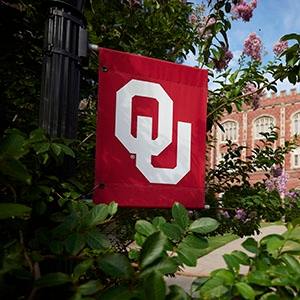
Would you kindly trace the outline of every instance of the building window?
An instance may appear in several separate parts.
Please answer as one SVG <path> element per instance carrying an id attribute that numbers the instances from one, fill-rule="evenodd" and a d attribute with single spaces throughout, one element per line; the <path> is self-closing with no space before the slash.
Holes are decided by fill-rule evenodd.
<path id="1" fill-rule="evenodd" d="M 299 112 L 295 114 L 294 115 L 292 118 L 292 135 L 299 134 L 300 134 L 300 112 Z"/>
<path id="2" fill-rule="evenodd" d="M 220 128 L 220 140 L 221 142 L 225 142 L 228 140 L 233 141 L 237 141 L 238 137 L 238 123 L 234 121 L 227 121 L 221 124 L 224 130 L 223 132 Z"/>
<path id="3" fill-rule="evenodd" d="M 271 127 L 275 126 L 274 125 L 274 120 L 272 117 L 266 116 L 262 116 L 264 117 L 259 117 L 259 118 L 255 120 L 254 125 L 255 134 L 254 135 L 255 139 L 259 139 L 263 138 L 263 134 L 262 136 L 261 133 L 267 133 L 271 132 Z"/>
<path id="4" fill-rule="evenodd" d="M 300 168 L 300 148 L 298 148 L 296 149 L 291 152 L 291 164 L 292 168 Z"/>

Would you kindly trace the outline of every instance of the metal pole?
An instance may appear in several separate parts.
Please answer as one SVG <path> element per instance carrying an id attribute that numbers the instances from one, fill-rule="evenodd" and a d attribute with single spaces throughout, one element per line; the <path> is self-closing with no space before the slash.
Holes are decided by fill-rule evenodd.
<path id="1" fill-rule="evenodd" d="M 64 0 L 66 1 L 53 0 L 45 3 L 48 15 L 45 24 L 43 63 L 39 125 L 43 129 L 52 137 L 61 137 L 71 139 L 76 139 L 77 135 L 77 123 L 78 109 L 80 90 L 80 73 L 83 61 L 88 58 L 88 39 L 87 32 L 85 28 L 85 19 L 82 13 L 84 4 L 84 0 Z M 72 162 L 67 168 L 67 176 L 72 175 L 76 162 Z"/>

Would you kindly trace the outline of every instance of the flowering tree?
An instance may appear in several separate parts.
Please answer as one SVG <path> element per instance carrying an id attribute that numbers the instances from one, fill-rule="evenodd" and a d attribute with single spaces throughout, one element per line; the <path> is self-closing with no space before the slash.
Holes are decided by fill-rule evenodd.
<path id="1" fill-rule="evenodd" d="M 42 53 L 42 12 L 38 1 L 1 1 L 1 23 L 4 45 L 1 49 L 1 102 L 7 127 L 16 129 L 6 130 L 0 146 L 1 186 L 3 201 L 12 203 L 1 203 L 1 229 L 3 240 L 0 246 L 1 253 L 0 294 L 10 298 L 45 299 L 119 299 L 188 299 L 188 295 L 178 287 L 171 287 L 168 293 L 162 276 L 176 272 L 183 264 L 194 267 L 200 254 L 198 250 L 206 247 L 205 235 L 232 232 L 244 235 L 258 231 L 260 219 L 268 219 L 276 213 L 281 217 L 283 207 L 280 196 L 284 193 L 287 199 L 297 199 L 296 192 L 292 196 L 282 189 L 286 177 L 277 170 L 270 174 L 270 167 L 284 163 L 284 155 L 294 147 L 294 141 L 287 142 L 285 146 L 274 149 L 273 145 L 278 136 L 275 130 L 268 134 L 245 161 L 240 158 L 243 147 L 228 141 L 226 159 L 214 169 L 207 171 L 207 202 L 213 207 L 209 211 L 195 212 L 190 216 L 178 202 L 169 212 L 155 211 L 153 221 L 148 209 L 141 220 L 142 210 L 117 213 L 117 204 L 95 206 L 83 200 L 93 189 L 94 141 L 97 89 L 98 56 L 91 54 L 88 67 L 82 70 L 82 101 L 79 105 L 79 128 L 77 150 L 78 167 L 75 177 L 62 183 L 53 172 L 54 165 L 60 163 L 67 156 L 76 156 L 70 146 L 72 141 L 52 139 L 39 129 L 32 130 L 37 122 L 41 61 L 38 53 Z M 229 62 L 233 58 L 227 36 L 232 22 L 249 22 L 259 1 L 233 0 L 208 0 L 204 5 L 196 7 L 184 0 L 125 0 L 115 1 L 105 0 L 101 1 L 86 1 L 85 13 L 90 42 L 105 47 L 180 63 L 184 62 L 189 53 L 199 53 L 198 61 L 199 67 L 209 69 L 210 79 L 217 87 L 209 91 L 207 131 L 208 147 L 213 139 L 209 131 L 218 124 L 224 111 L 231 112 L 234 104 L 239 111 L 243 104 L 258 108 L 264 90 L 276 90 L 276 82 L 286 78 L 292 83 L 299 82 L 299 59 L 300 35 L 287 35 L 273 47 L 278 59 L 264 67 L 261 62 L 262 42 L 254 32 L 245 42 L 238 69 L 229 69 Z M 247 177 L 258 168 L 265 168 L 268 181 L 251 186 Z M 252 291 L 244 282 L 235 285 L 233 295 L 240 291 L 244 298 L 254 299 Z M 110 242 L 111 230 L 117 223 L 113 218 L 121 222 L 121 228 Z M 140 248 L 128 251 L 128 241 L 132 237 Z M 229 280 L 239 279 L 238 274 L 228 275 Z M 223 193 L 221 206 L 216 195 Z M 289 40 L 296 40 L 295 44 L 287 48 Z M 239 261 L 249 263 L 241 259 L 246 257 L 239 253 Z M 269 256 L 262 256 L 262 261 L 271 260 Z M 299 266 L 290 259 L 289 265 Z M 298 288 L 297 282 L 290 282 Z M 218 217 L 219 224 L 212 216 Z M 202 291 L 205 298 L 209 295 Z M 13 26 L 6 26 L 10 21 Z"/>

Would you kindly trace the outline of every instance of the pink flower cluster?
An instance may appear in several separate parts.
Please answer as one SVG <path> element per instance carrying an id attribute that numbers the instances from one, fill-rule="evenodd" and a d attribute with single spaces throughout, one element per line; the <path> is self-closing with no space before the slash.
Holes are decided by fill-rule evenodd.
<path id="1" fill-rule="evenodd" d="M 251 106 L 252 106 L 254 110 L 259 108 L 261 99 L 263 95 L 263 93 L 257 93 L 257 89 L 255 85 L 252 83 L 248 82 L 243 90 L 243 94 L 247 97 L 245 98 L 251 101 Z M 247 94 L 251 94 L 247 96 L 246 96 Z"/>
<path id="2" fill-rule="evenodd" d="M 292 202 L 296 202 L 298 200 L 299 202 L 300 191 L 296 191 L 298 190 L 294 191 L 291 191 L 285 192 L 285 198 L 290 198 Z"/>
<path id="3" fill-rule="evenodd" d="M 236 209 L 235 212 L 234 219 L 242 221 L 243 223 L 247 223 L 247 222 L 251 221 L 251 215 L 247 218 L 247 215 L 245 210 L 243 209 Z M 228 211 L 223 211 L 222 214 L 226 219 L 230 219 L 230 213 L 229 215 Z M 255 217 L 255 215 L 252 216 L 253 217 Z"/>
<path id="4" fill-rule="evenodd" d="M 276 42 L 273 47 L 273 51 L 277 57 L 283 52 L 287 49 L 288 45 L 288 41 L 278 41 L 280 42 Z"/>
<path id="5" fill-rule="evenodd" d="M 224 69 L 226 69 L 229 63 L 233 57 L 233 56 L 232 52 L 227 49 L 228 48 L 223 48 L 224 54 L 219 60 L 218 60 L 214 58 L 210 61 L 213 63 L 214 63 L 214 69 L 215 69 L 219 72 Z"/>
<path id="6" fill-rule="evenodd" d="M 244 0 L 239 0 L 233 7 L 231 10 L 234 19 L 238 19 L 241 18 L 244 22 L 248 22 L 252 17 L 253 15 L 253 11 L 257 6 L 258 0 L 253 0 L 249 3 L 248 3 Z"/>
<path id="7" fill-rule="evenodd" d="M 190 23 L 196 26 L 198 22 L 196 14 L 195 15 L 194 13 L 190 15 L 189 18 Z"/>
<path id="8" fill-rule="evenodd" d="M 256 35 L 256 33 L 251 33 L 245 41 L 244 43 L 243 52 L 247 55 L 254 60 L 259 61 L 259 63 L 262 59 L 261 58 L 262 46 L 262 42 L 259 36 Z"/>
<path id="9" fill-rule="evenodd" d="M 211 30 L 208 28 L 210 27 L 217 22 L 215 18 L 211 18 L 205 17 L 200 18 L 195 14 L 191 14 L 189 17 L 189 19 L 190 23 L 196 27 L 196 32 L 197 30 L 198 35 L 204 38 L 208 38 L 211 34 Z"/>
<path id="10" fill-rule="evenodd" d="M 238 220 L 245 220 L 246 216 L 246 214 L 244 210 L 242 209 L 238 209 L 237 211 L 236 209 L 236 214 L 234 218 Z"/>
<path id="11" fill-rule="evenodd" d="M 267 179 L 265 183 L 267 192 L 270 192 L 276 189 L 279 194 L 284 193 L 286 193 L 286 186 L 289 179 L 289 174 L 285 173 L 283 173 L 279 176 L 268 180 Z"/>

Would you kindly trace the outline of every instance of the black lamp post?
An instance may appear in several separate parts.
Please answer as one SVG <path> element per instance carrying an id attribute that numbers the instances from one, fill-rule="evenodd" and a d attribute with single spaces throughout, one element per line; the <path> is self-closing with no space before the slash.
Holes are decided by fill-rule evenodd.
<path id="1" fill-rule="evenodd" d="M 48 13 L 45 25 L 44 48 L 42 79 L 40 109 L 39 122 L 40 128 L 44 129 L 52 137 L 62 137 L 72 139 L 76 139 L 77 135 L 77 123 L 78 107 L 80 91 L 80 72 L 83 61 L 88 57 L 88 41 L 87 32 L 85 28 L 85 19 L 83 15 L 83 10 L 84 0 L 52 0 L 44 3 Z M 65 168 L 67 176 L 72 174 L 76 163 L 68 161 L 69 166 Z"/>

